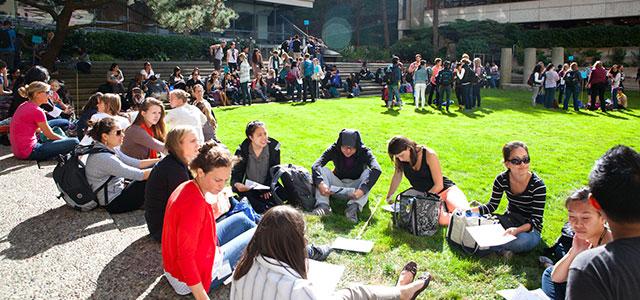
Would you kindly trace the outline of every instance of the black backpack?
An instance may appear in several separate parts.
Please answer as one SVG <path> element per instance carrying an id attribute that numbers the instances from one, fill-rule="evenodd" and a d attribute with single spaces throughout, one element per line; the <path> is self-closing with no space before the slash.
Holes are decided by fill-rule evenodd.
<path id="1" fill-rule="evenodd" d="M 269 170 L 272 178 L 271 186 L 271 190 L 275 192 L 276 186 L 280 181 L 284 189 L 287 199 L 280 199 L 277 192 L 273 194 L 277 201 L 281 203 L 288 199 L 288 203 L 293 206 L 302 206 L 304 210 L 311 211 L 315 206 L 315 191 L 312 182 L 312 178 L 310 172 L 303 167 L 298 166 L 291 164 L 283 164 L 274 166 Z"/>
<path id="2" fill-rule="evenodd" d="M 449 70 L 443 70 L 439 72 L 439 80 L 438 84 L 440 85 L 447 86 L 451 85 L 451 84 L 453 80 L 453 73 Z"/>
<path id="3" fill-rule="evenodd" d="M 0 48 L 4 49 L 9 48 L 12 46 L 11 43 L 11 39 L 8 30 L 0 30 Z"/>
<path id="4" fill-rule="evenodd" d="M 84 146 L 80 145 L 66 155 L 60 155 L 58 163 L 53 171 L 53 179 L 60 193 L 58 197 L 64 199 L 68 205 L 77 210 L 84 211 L 88 211 L 93 209 L 99 205 L 96 193 L 104 188 L 105 199 L 107 199 L 107 185 L 114 176 L 109 177 L 107 181 L 94 191 L 88 182 L 85 173 L 86 166 L 81 159 L 82 156 L 97 153 L 107 153 L 116 154 L 105 148 L 97 148 L 92 145 Z"/>
<path id="5" fill-rule="evenodd" d="M 388 84 L 392 84 L 397 82 L 398 80 L 395 75 L 393 71 L 394 66 L 392 65 L 390 65 L 384 68 L 384 82 L 386 82 Z"/>
<path id="6" fill-rule="evenodd" d="M 535 77 L 534 73 L 531 73 L 527 81 L 527 85 L 532 86 L 534 85 L 534 75 Z"/>

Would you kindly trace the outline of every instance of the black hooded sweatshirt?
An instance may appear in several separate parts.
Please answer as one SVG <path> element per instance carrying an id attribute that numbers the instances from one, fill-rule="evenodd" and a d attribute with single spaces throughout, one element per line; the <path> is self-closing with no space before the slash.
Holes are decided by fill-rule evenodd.
<path id="1" fill-rule="evenodd" d="M 340 179 L 359 179 L 362 173 L 366 168 L 370 169 L 369 177 L 362 181 L 358 188 L 367 193 L 375 184 L 381 174 L 381 168 L 371 150 L 363 145 L 359 131 L 350 131 L 355 135 L 356 143 L 356 151 L 350 159 L 355 160 L 350 169 L 345 164 L 346 158 L 341 150 L 342 142 L 342 133 L 349 130 L 343 129 L 341 132 L 337 141 L 326 149 L 319 159 L 317 159 L 312 166 L 313 180 L 316 186 L 323 181 L 321 174 L 321 170 L 328 162 L 332 161 L 335 167 L 333 173 Z"/>
<path id="2" fill-rule="evenodd" d="M 243 183 L 246 177 L 247 163 L 249 159 L 249 149 L 251 142 L 247 137 L 236 150 L 235 155 L 241 158 L 240 161 L 235 164 L 232 170 L 231 179 L 231 186 L 233 191 L 237 193 L 239 191 L 234 187 L 235 183 Z M 276 140 L 272 138 L 268 138 L 269 142 L 267 146 L 269 153 L 269 169 L 276 165 L 280 165 L 280 143 Z M 269 186 L 272 180 L 270 170 L 267 174 L 266 182 L 262 182 L 260 183 Z"/>

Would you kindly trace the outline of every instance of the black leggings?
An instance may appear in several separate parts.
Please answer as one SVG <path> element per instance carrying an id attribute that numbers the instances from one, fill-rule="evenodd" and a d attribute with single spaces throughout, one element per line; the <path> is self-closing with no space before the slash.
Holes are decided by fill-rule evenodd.
<path id="1" fill-rule="evenodd" d="M 144 203 L 146 181 L 134 181 L 129 184 L 123 191 L 106 206 L 106 210 L 110 213 L 115 214 L 127 212 L 132 211 L 138 209 L 142 207 Z"/>

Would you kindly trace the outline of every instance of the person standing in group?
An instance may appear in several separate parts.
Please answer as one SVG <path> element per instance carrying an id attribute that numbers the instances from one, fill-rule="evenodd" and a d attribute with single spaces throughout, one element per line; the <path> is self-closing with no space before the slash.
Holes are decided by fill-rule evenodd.
<path id="1" fill-rule="evenodd" d="M 302 65 L 303 73 L 304 77 L 303 78 L 303 86 L 302 90 L 303 90 L 302 102 L 305 102 L 307 97 L 307 92 L 311 95 L 311 102 L 315 102 L 316 98 L 316 90 L 312 83 L 313 83 L 312 77 L 314 73 L 314 66 L 309 53 L 304 55 L 304 61 Z"/>
<path id="2" fill-rule="evenodd" d="M 222 62 L 223 57 L 224 59 L 224 49 L 226 46 L 226 41 L 222 41 L 218 44 L 214 44 L 210 46 L 209 51 L 210 57 L 212 57 L 213 65 L 214 63 L 214 68 L 217 72 L 221 70 Z"/>
<path id="3" fill-rule="evenodd" d="M 536 107 L 538 95 L 539 96 L 540 96 L 542 92 L 542 88 L 544 76 L 544 65 L 540 64 L 537 64 L 534 68 L 533 72 L 530 76 L 530 80 L 533 93 L 532 96 L 532 105 Z"/>
<path id="4" fill-rule="evenodd" d="M 442 101 L 445 101 L 446 111 L 449 112 L 449 107 L 451 100 L 451 86 L 453 82 L 453 73 L 451 69 L 451 62 L 446 61 L 442 70 L 440 70 L 436 78 L 436 82 L 438 86 L 439 99 L 440 99 L 437 106 L 440 111 L 441 109 L 441 105 Z"/>
<path id="5" fill-rule="evenodd" d="M 475 57 L 473 61 L 473 69 L 474 73 L 472 77 L 472 100 L 473 106 L 480 107 L 481 103 L 481 90 L 483 83 L 485 73 L 484 68 L 479 57 Z"/>
<path id="6" fill-rule="evenodd" d="M 302 47 L 302 42 L 297 34 L 296 36 L 295 34 L 294 38 L 291 43 L 291 49 L 293 53 L 293 58 L 296 60 L 301 57 Z"/>
<path id="7" fill-rule="evenodd" d="M 570 66 L 570 69 L 564 74 L 563 79 L 565 83 L 565 92 L 563 108 L 564 110 L 568 110 L 569 97 L 573 97 L 573 107 L 575 111 L 579 111 L 579 107 L 578 98 L 580 92 L 581 76 L 580 72 L 579 72 L 577 63 L 573 62 Z"/>
<path id="8" fill-rule="evenodd" d="M 418 67 L 413 73 L 413 81 L 415 86 L 414 91 L 414 102 L 416 110 L 419 108 L 423 110 L 425 106 L 427 83 L 428 78 L 427 75 L 426 61 L 420 61 L 420 65 Z"/>
<path id="9" fill-rule="evenodd" d="M 262 73 L 263 65 L 263 58 L 260 49 L 255 48 L 251 57 L 251 64 L 254 77 L 254 78 L 258 76 L 257 75 Z"/>
<path id="10" fill-rule="evenodd" d="M 554 65 L 551 63 L 547 65 L 545 70 L 544 77 L 545 98 L 544 105 L 545 108 L 553 108 L 553 105 L 557 83 L 560 77 L 556 71 Z"/>
<path id="11" fill-rule="evenodd" d="M 607 84 L 607 80 L 606 76 L 607 72 L 603 66 L 601 61 L 595 61 L 594 65 L 588 78 L 588 82 L 587 86 L 591 89 L 590 100 L 590 110 L 596 110 L 596 97 L 598 97 L 602 111 L 606 113 L 606 104 L 604 96 Z"/>
<path id="12" fill-rule="evenodd" d="M 251 105 L 251 93 L 249 89 L 249 85 L 251 80 L 250 73 L 250 64 L 249 64 L 245 53 L 243 51 L 238 57 L 240 86 L 242 98 L 242 105 Z"/>
<path id="13" fill-rule="evenodd" d="M 465 110 L 469 110 L 469 109 L 473 108 L 472 87 L 472 77 L 476 75 L 470 66 L 469 67 L 470 62 L 468 58 L 463 58 L 460 62 L 461 66 L 458 72 L 457 76 L 459 80 L 461 86 L 462 92 L 462 97 L 464 102 L 464 106 Z"/>
<path id="14" fill-rule="evenodd" d="M 238 69 L 237 58 L 238 60 L 238 51 L 236 48 L 236 43 L 232 41 L 229 48 L 226 53 L 226 58 L 227 64 L 229 68 L 229 72 L 233 73 L 235 71 Z"/>
<path id="15" fill-rule="evenodd" d="M 387 109 L 391 109 L 394 99 L 398 102 L 395 102 L 401 111 L 403 105 L 399 90 L 401 81 L 402 73 L 400 66 L 400 62 L 399 57 L 393 55 L 391 66 L 390 65 L 391 71 L 387 80 L 388 94 L 387 105 Z"/>
<path id="16" fill-rule="evenodd" d="M 407 72 L 410 76 L 407 78 L 412 79 L 413 79 L 414 72 L 419 68 L 421 64 L 422 58 L 421 54 L 416 54 L 415 57 L 415 61 L 410 64 L 407 70 Z M 408 82 L 412 85 L 414 85 L 416 83 L 412 81 L 413 82 Z"/>
<path id="17" fill-rule="evenodd" d="M 562 65 L 558 65 L 558 73 L 559 79 L 557 87 L 558 91 L 558 96 L 557 101 L 559 106 L 563 101 L 565 92 L 566 92 L 566 83 L 564 79 L 564 75 L 568 72 L 570 71 L 570 65 L 566 63 Z"/>
<path id="18" fill-rule="evenodd" d="M 429 83 L 431 87 L 429 90 L 428 102 L 428 106 L 433 104 L 432 98 L 435 93 L 436 100 L 435 98 L 435 102 L 439 107 L 441 104 L 441 102 L 439 98 L 438 88 L 438 84 L 436 82 L 436 78 L 438 74 L 442 69 L 442 61 L 439 57 L 434 60 L 434 65 L 435 66 L 431 67 L 431 71 L 429 75 Z"/>
<path id="19" fill-rule="evenodd" d="M 622 74 L 619 70 L 619 66 L 617 65 L 613 65 L 607 74 L 607 78 L 610 80 L 611 84 L 611 98 L 610 98 L 613 105 L 613 109 L 617 109 L 618 108 L 617 97 L 617 91 L 620 87 L 622 78 Z"/>

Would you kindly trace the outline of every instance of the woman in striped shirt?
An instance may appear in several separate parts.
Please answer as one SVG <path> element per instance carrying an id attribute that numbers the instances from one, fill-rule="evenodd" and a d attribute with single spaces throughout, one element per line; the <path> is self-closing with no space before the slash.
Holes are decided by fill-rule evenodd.
<path id="1" fill-rule="evenodd" d="M 472 211 L 484 214 L 491 214 L 497 209 L 501 201 L 503 193 L 507 195 L 508 205 L 505 213 L 497 216 L 502 226 L 506 229 L 506 233 L 516 236 L 515 240 L 503 245 L 490 248 L 494 251 L 505 254 L 527 252 L 533 249 L 540 243 L 546 194 L 546 187 L 543 181 L 529 169 L 530 159 L 527 146 L 523 142 L 515 141 L 504 145 L 502 151 L 506 170 L 497 176 L 494 182 L 492 195 L 488 204 L 472 208 Z"/>

